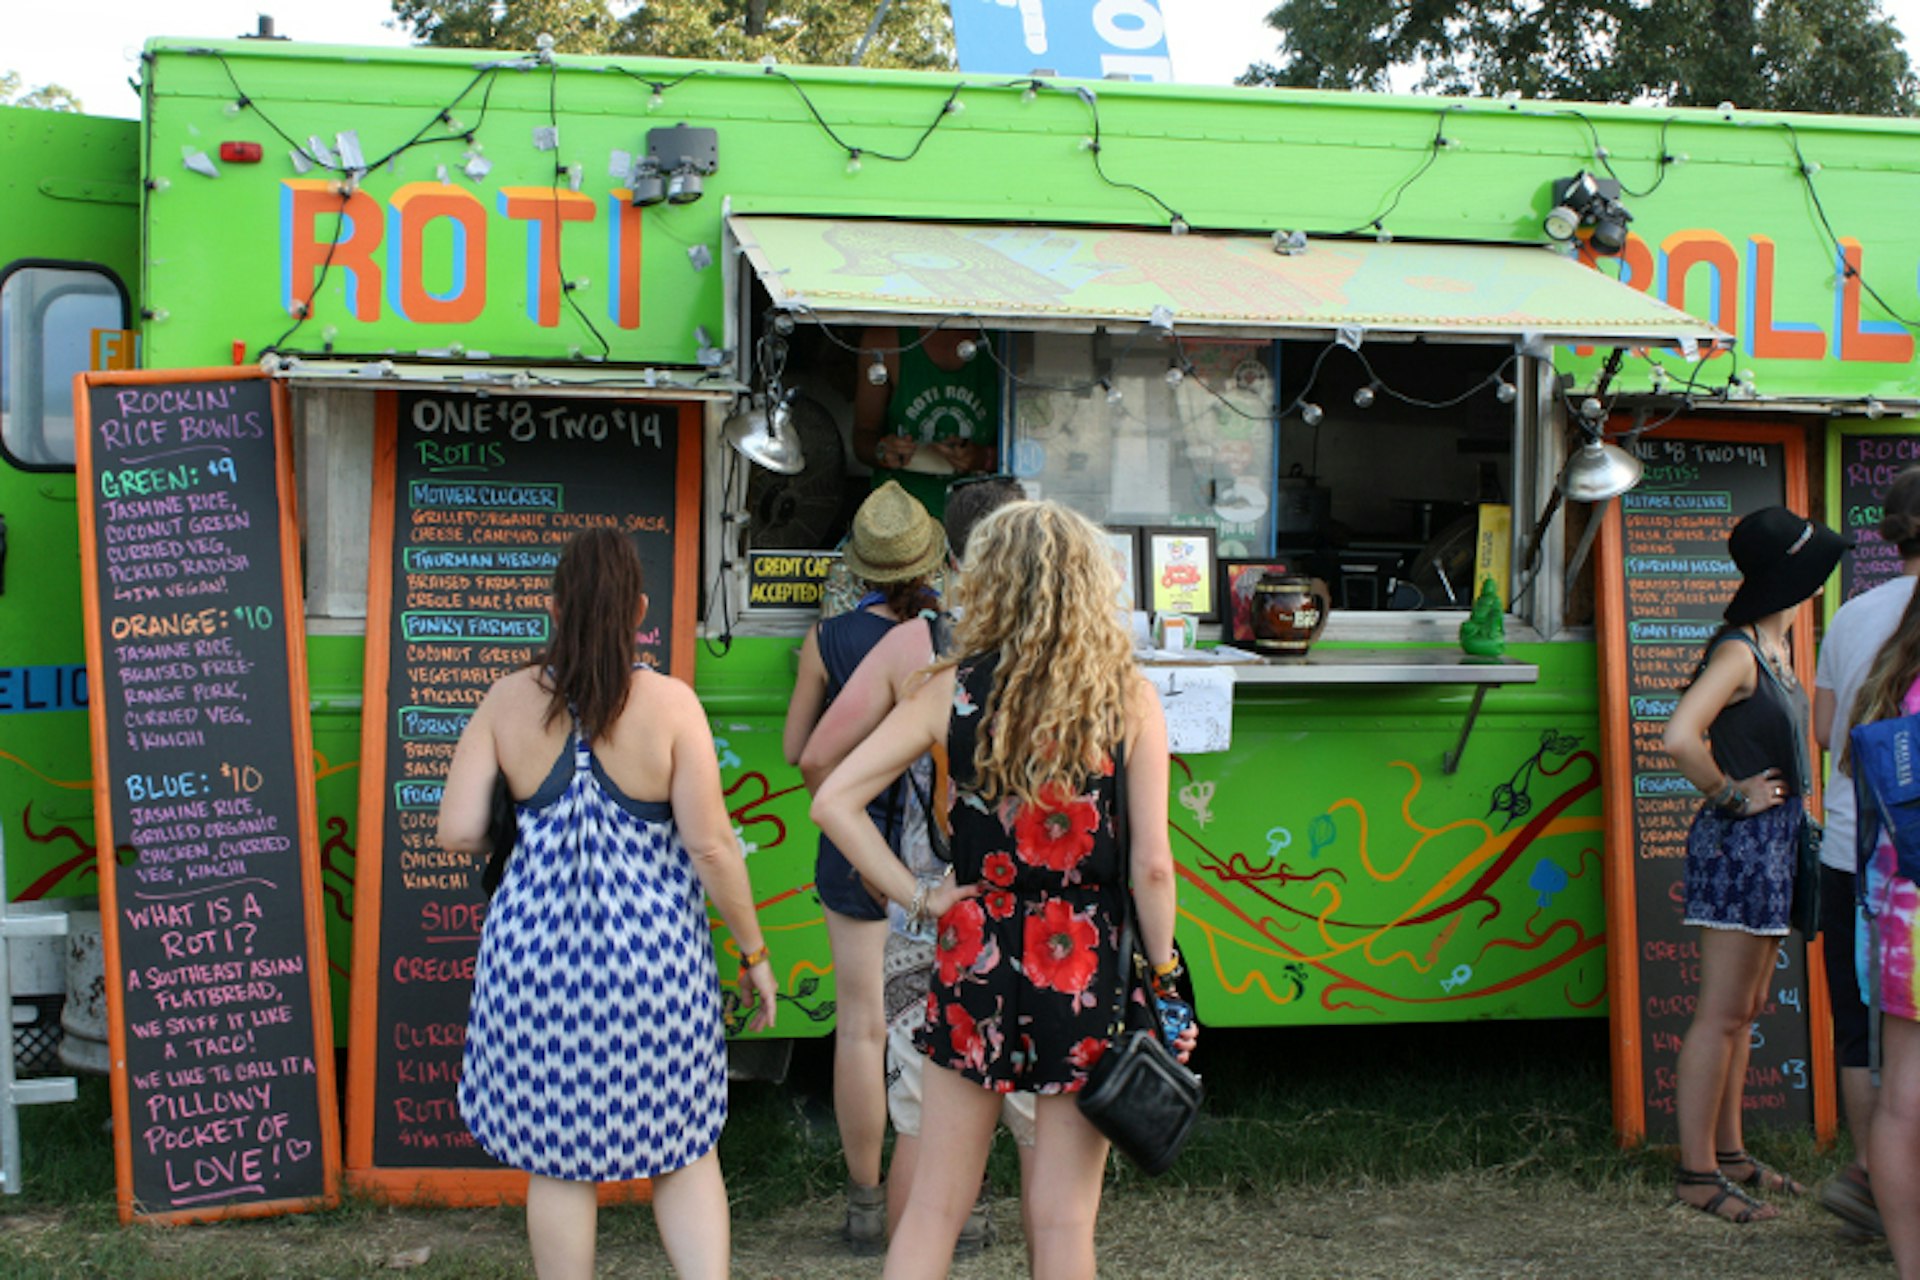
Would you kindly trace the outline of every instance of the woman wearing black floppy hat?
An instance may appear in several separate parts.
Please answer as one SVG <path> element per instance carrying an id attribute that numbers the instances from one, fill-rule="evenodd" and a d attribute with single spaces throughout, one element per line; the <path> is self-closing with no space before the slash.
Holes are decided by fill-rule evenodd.
<path id="1" fill-rule="evenodd" d="M 1826 527 L 1778 506 L 1743 517 L 1728 537 L 1729 552 L 1743 577 L 1666 727 L 1663 745 L 1685 777 L 1707 798 L 1689 830 L 1685 867 L 1685 924 L 1700 927 L 1700 989 L 1678 1061 L 1676 1104 L 1681 1153 L 1675 1193 L 1683 1202 L 1732 1222 L 1744 1223 L 1778 1217 L 1778 1209 L 1753 1198 L 1747 1188 L 1795 1196 L 1805 1191 L 1798 1182 L 1746 1155 L 1742 1131 L 1743 1092 L 1752 1023 L 1763 1005 L 1780 938 L 1788 934 L 1796 845 L 1805 816 L 1805 761 L 1810 758 L 1808 696 L 1793 674 L 1788 635 L 1797 608 L 1821 588 L 1850 544 Z"/>

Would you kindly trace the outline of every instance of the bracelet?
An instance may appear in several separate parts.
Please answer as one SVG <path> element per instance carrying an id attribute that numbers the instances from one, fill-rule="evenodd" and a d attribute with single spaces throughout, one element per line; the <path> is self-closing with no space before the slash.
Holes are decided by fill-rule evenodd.
<path id="1" fill-rule="evenodd" d="M 924 881 L 918 881 L 907 912 L 909 923 L 916 926 L 925 922 L 927 914 L 927 901 L 930 890 L 929 884 Z"/>
<path id="2" fill-rule="evenodd" d="M 1177 950 L 1170 959 L 1163 964 L 1153 966 L 1153 975 L 1158 978 L 1166 978 L 1178 974 L 1183 968 L 1182 960 Z"/>
<path id="3" fill-rule="evenodd" d="M 742 956 L 740 967 L 743 972 L 757 965 L 768 961 L 770 957 L 769 947 L 764 943 L 761 947 Z"/>
<path id="4" fill-rule="evenodd" d="M 1735 785 L 1730 783 L 1728 789 L 1732 793 L 1724 799 L 1717 802 L 1719 807 L 1725 812 L 1733 816 L 1738 816 L 1746 813 L 1751 803 L 1746 793 Z"/>

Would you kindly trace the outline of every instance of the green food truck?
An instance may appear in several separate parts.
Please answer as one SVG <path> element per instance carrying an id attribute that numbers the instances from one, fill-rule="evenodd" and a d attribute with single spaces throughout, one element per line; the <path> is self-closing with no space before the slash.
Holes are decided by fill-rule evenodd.
<path id="1" fill-rule="evenodd" d="M 409 1052 L 380 1012 L 430 977 L 461 998 L 458 958 L 483 904 L 476 869 L 436 862 L 405 816 L 428 808 L 463 706 L 542 635 L 537 624 L 452 625 L 440 615 L 540 618 L 510 550 L 603 521 L 655 539 L 648 572 L 671 603 L 649 643 L 702 697 L 783 990 L 778 1036 L 827 1035 L 835 1001 L 805 793 L 779 742 L 797 654 L 876 460 L 855 419 L 900 381 L 899 360 L 953 334 L 998 424 L 980 462 L 1106 525 L 1128 585 L 1116 608 L 1197 625 L 1201 649 L 1142 646 L 1175 732 L 1169 815 L 1179 874 L 1179 930 L 1202 1022 L 1219 1027 L 1608 1016 L 1611 994 L 1631 1132 L 1668 1112 L 1689 945 L 1661 913 L 1688 804 L 1655 747 L 1674 681 L 1732 583 L 1720 540 L 1743 506 L 1782 501 L 1860 535 L 1892 470 L 1909 458 L 1920 235 L 1901 198 L 1918 126 L 1901 121 L 1001 77 L 498 52 L 152 40 L 137 125 L 0 109 L 0 517 L 6 521 L 0 624 L 0 829 L 10 901 L 90 896 L 101 860 L 93 819 L 69 377 L 82 369 L 265 369 L 289 404 L 322 889 L 336 1019 L 348 1056 Z M 1776 1110 L 1796 1123 L 1822 1110 L 1820 998 L 1796 947 L 1783 955 Z M 547 483 L 599 486 L 599 506 L 528 495 Z M 1832 598 L 1887 571 L 1864 551 Z M 1797 655 L 1811 679 L 1811 613 Z"/>

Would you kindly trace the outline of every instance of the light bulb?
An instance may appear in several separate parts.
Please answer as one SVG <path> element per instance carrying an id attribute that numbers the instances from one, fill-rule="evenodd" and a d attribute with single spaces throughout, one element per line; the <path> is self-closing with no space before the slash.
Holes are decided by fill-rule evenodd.
<path id="1" fill-rule="evenodd" d="M 1324 412 L 1318 404 L 1307 402 L 1301 408 L 1302 421 L 1309 426 L 1318 426 L 1324 418 Z"/>
<path id="2" fill-rule="evenodd" d="M 1021 96 L 1023 103 L 1030 104 L 1036 100 L 1037 96 L 1037 90 L 1034 84 L 1030 83 L 1024 88 Z"/>
<path id="3" fill-rule="evenodd" d="M 237 116 L 243 111 L 243 104 L 236 100 L 226 104 L 223 109 L 226 115 L 233 117 Z"/>
<path id="4" fill-rule="evenodd" d="M 647 105 L 647 109 L 649 112 L 657 110 L 664 103 L 664 96 L 661 90 L 656 87 L 650 94 Z"/>
<path id="5" fill-rule="evenodd" d="M 1123 394 L 1117 385 L 1106 383 L 1106 399 L 1109 405 L 1116 405 L 1121 403 L 1123 399 Z"/>
<path id="6" fill-rule="evenodd" d="M 1597 397 L 1589 396 L 1582 400 L 1579 407 L 1579 412 L 1582 417 L 1591 421 L 1600 419 L 1604 414 L 1604 405 Z"/>
<path id="7" fill-rule="evenodd" d="M 1082 138 L 1079 144 L 1080 149 L 1086 151 L 1091 151 L 1096 149 L 1097 145 L 1093 137 L 1087 136 Z"/>
<path id="8" fill-rule="evenodd" d="M 330 348 L 337 338 L 338 334 L 337 326 L 329 324 L 322 329 L 321 336 L 323 344 Z"/>
<path id="9" fill-rule="evenodd" d="M 845 168 L 847 173 L 851 174 L 859 172 L 862 168 L 861 153 L 857 150 L 850 150 Z"/>
<path id="10" fill-rule="evenodd" d="M 1651 367 L 1649 374 L 1650 383 L 1656 389 L 1663 388 L 1666 384 L 1669 376 L 1664 366 L 1656 364 Z"/>
<path id="11" fill-rule="evenodd" d="M 1517 397 L 1517 389 L 1514 384 L 1503 379 L 1496 382 L 1495 391 L 1497 400 L 1503 404 L 1512 404 Z"/>
<path id="12" fill-rule="evenodd" d="M 1165 374 L 1165 382 L 1171 388 L 1176 388 L 1182 385 L 1186 376 L 1183 368 L 1178 365 L 1174 365 L 1169 367 Z"/>
<path id="13" fill-rule="evenodd" d="M 1869 420 L 1880 420 L 1884 414 L 1884 405 L 1876 398 L 1870 397 L 1865 401 L 1864 414 Z"/>
<path id="14" fill-rule="evenodd" d="M 456 341 L 450 344 L 448 350 L 450 356 L 457 359 L 465 357 L 466 351 L 464 344 Z"/>
<path id="15" fill-rule="evenodd" d="M 1377 229 L 1376 236 L 1376 242 L 1382 244 L 1390 244 L 1393 238 L 1391 233 L 1383 226 Z"/>
<path id="16" fill-rule="evenodd" d="M 555 46 L 556 40 L 551 34 L 543 32 L 537 35 L 535 43 L 538 50 L 542 52 L 551 52 Z"/>
<path id="17" fill-rule="evenodd" d="M 973 360 L 978 352 L 978 345 L 973 339 L 964 339 L 956 344 L 955 350 L 958 357 L 964 362 Z"/>
<path id="18" fill-rule="evenodd" d="M 776 314 L 772 321 L 772 326 L 776 334 L 783 336 L 790 336 L 795 330 L 795 321 L 791 315 L 784 313 Z"/>
<path id="19" fill-rule="evenodd" d="M 1190 230 L 1190 226 L 1183 217 L 1176 215 L 1171 220 L 1169 229 L 1171 234 L 1177 236 L 1185 236 Z"/>
<path id="20" fill-rule="evenodd" d="M 524 371 L 515 371 L 510 381 L 515 390 L 525 390 L 531 386 L 531 377 Z"/>
<path id="21" fill-rule="evenodd" d="M 868 381 L 874 385 L 884 385 L 888 380 L 888 371 L 884 360 L 876 358 L 868 367 L 867 372 Z"/>
<path id="22" fill-rule="evenodd" d="M 945 105 L 944 109 L 947 114 L 959 114 L 964 112 L 966 108 L 964 102 L 957 98 L 948 101 Z"/>

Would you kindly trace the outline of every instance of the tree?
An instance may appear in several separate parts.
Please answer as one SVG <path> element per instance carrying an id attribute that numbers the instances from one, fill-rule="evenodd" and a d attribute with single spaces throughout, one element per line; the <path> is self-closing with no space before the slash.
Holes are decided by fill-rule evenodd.
<path id="1" fill-rule="evenodd" d="M 82 109 L 79 98 L 69 90 L 56 84 L 46 84 L 25 90 L 20 74 L 13 71 L 0 71 L 0 105 L 79 113 Z"/>
<path id="2" fill-rule="evenodd" d="M 392 0 L 396 18 L 420 42 L 436 46 L 531 49 L 540 33 L 552 34 L 560 51 L 626 53 L 701 59 L 756 60 L 768 54 L 785 63 L 827 65 L 848 63 L 879 5 L 877 0 L 643 0 Z M 869 66 L 947 68 L 954 65 L 950 24 L 945 0 L 893 0 L 861 61 Z"/>
<path id="3" fill-rule="evenodd" d="M 1896 29 L 1875 0 L 1590 0 L 1574 3 L 1526 0 L 1284 0 L 1267 20 L 1281 35 L 1282 62 L 1252 66 L 1239 83 L 1351 89 L 1385 89 L 1393 73 L 1419 68 L 1418 89 L 1450 94 L 1497 96 L 1515 92 L 1534 98 L 1713 106 L 1726 100 L 1746 108 L 1893 115 L 1913 114 L 1917 81 Z"/>

